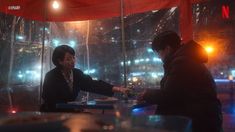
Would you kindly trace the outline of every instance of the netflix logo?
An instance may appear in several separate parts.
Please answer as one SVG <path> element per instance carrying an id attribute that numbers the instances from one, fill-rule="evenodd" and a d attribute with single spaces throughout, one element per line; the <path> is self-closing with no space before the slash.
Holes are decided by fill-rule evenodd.
<path id="1" fill-rule="evenodd" d="M 228 5 L 222 5 L 222 18 L 225 19 L 229 19 L 230 17 L 230 9 Z"/>
<path id="2" fill-rule="evenodd" d="M 235 1 L 233 0 L 223 0 L 221 8 L 221 13 L 222 19 L 230 19 L 231 15 L 231 8 L 229 8 L 233 5 L 235 5 Z"/>

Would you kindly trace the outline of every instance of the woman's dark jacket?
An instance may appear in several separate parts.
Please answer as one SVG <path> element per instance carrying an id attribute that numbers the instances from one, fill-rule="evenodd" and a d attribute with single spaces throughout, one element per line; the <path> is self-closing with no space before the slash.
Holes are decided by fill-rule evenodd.
<path id="1" fill-rule="evenodd" d="M 60 69 L 58 68 L 54 68 L 56 69 L 53 69 L 47 73 L 44 80 L 42 97 L 44 101 L 43 108 L 43 109 L 47 109 L 44 111 L 54 111 L 56 103 L 64 103 L 75 100 L 80 90 L 96 93 L 104 95 L 111 96 L 113 95 L 112 88 L 114 86 L 100 80 L 92 80 L 91 76 L 86 75 L 80 70 L 75 68 L 72 70 L 73 74 L 73 90 L 70 90 L 69 86 L 66 81 Z"/>
<path id="2" fill-rule="evenodd" d="M 212 76 L 204 64 L 208 61 L 208 56 L 205 50 L 199 45 L 196 42 L 192 41 L 187 44 L 182 45 L 177 51 L 167 58 L 164 62 L 164 76 L 161 81 L 161 86 L 159 90 L 148 91 L 144 97 L 145 100 L 150 103 L 158 104 L 156 112 L 157 114 L 172 115 L 177 115 L 186 116 L 192 118 L 193 122 L 193 127 L 194 131 L 199 131 L 203 132 L 210 129 L 210 132 L 214 132 L 218 130 L 216 127 L 221 127 L 221 121 L 222 123 L 221 114 L 221 106 L 220 102 L 217 98 L 216 89 L 216 85 Z M 204 129 L 203 127 L 209 127 Z"/>

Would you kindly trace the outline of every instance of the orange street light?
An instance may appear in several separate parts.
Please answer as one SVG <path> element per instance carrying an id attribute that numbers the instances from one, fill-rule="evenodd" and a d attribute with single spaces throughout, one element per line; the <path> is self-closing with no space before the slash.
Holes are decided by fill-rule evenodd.
<path id="1" fill-rule="evenodd" d="M 211 54 L 214 50 L 214 48 L 210 46 L 206 46 L 208 47 L 205 47 L 206 52 L 209 54 Z"/>

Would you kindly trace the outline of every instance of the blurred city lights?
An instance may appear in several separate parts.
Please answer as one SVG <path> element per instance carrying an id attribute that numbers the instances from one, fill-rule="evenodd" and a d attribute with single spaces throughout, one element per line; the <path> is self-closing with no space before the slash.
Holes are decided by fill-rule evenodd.
<path id="1" fill-rule="evenodd" d="M 228 80 L 232 81 L 233 80 L 233 76 L 231 75 L 229 75 L 228 78 Z"/>
<path id="2" fill-rule="evenodd" d="M 14 114 L 16 113 L 16 110 L 12 110 L 11 113 Z"/>
<path id="3" fill-rule="evenodd" d="M 142 59 L 138 59 L 134 60 L 135 65 L 136 64 L 143 63 L 149 63 L 150 61 L 150 59 L 148 58 L 144 58 L 146 59 L 140 58 Z M 151 60 L 154 62 L 162 62 L 160 58 L 156 58 L 156 57 Z M 131 65 L 131 60 L 129 60 L 125 63 L 128 65 Z M 123 60 L 121 63 L 120 61 L 121 66 L 125 65 L 124 64 Z"/>
<path id="4" fill-rule="evenodd" d="M 96 105 L 96 101 L 89 101 L 88 100 L 87 105 Z"/>
<path id="5" fill-rule="evenodd" d="M 48 42 L 50 41 L 46 40 L 44 41 L 45 45 L 48 45 Z"/>
<path id="6" fill-rule="evenodd" d="M 24 69 L 22 73 L 22 70 L 18 71 L 17 77 L 22 81 L 25 82 L 33 82 L 38 83 L 36 82 L 40 81 L 41 73 L 40 74 L 41 70 L 41 65 L 39 64 L 35 64 L 32 68 L 28 68 L 31 70 L 25 69 Z"/>
<path id="7" fill-rule="evenodd" d="M 137 82 L 138 80 L 138 78 L 137 77 L 133 77 L 132 80 L 133 82 Z"/>
<path id="8" fill-rule="evenodd" d="M 136 44 L 138 42 L 135 40 L 133 40 L 133 44 Z"/>
<path id="9" fill-rule="evenodd" d="M 35 74 L 34 78 L 36 79 L 40 79 L 41 75 L 40 73 L 35 73 L 34 76 Z"/>
<path id="10" fill-rule="evenodd" d="M 23 48 L 21 48 L 20 47 L 19 52 L 23 52 Z"/>
<path id="11" fill-rule="evenodd" d="M 161 62 L 163 61 L 159 58 L 154 57 L 153 60 L 155 62 Z"/>
<path id="12" fill-rule="evenodd" d="M 135 76 L 140 76 L 145 74 L 145 72 L 132 72 L 134 73 L 130 73 L 130 75 Z"/>
<path id="13" fill-rule="evenodd" d="M 153 122 L 159 122 L 161 119 L 161 117 L 156 115 L 151 115 L 148 117 L 148 121 Z"/>
<path id="14" fill-rule="evenodd" d="M 90 73 L 95 73 L 96 71 L 97 70 L 94 69 L 90 70 Z"/>
<path id="15" fill-rule="evenodd" d="M 158 75 L 155 73 L 151 73 L 151 76 L 154 78 L 158 78 Z"/>
<path id="16" fill-rule="evenodd" d="M 84 73 L 87 74 L 93 74 L 97 71 L 94 69 L 90 69 L 92 70 L 87 71 L 89 70 L 85 70 Z"/>
<path id="17" fill-rule="evenodd" d="M 115 25 L 114 29 L 120 29 L 120 27 L 116 26 Z"/>
<path id="18" fill-rule="evenodd" d="M 68 22 L 64 23 L 66 27 L 67 28 L 69 33 L 74 33 L 78 32 L 82 34 L 86 34 L 87 28 L 88 24 L 87 26 L 88 21 L 71 21 L 73 22 Z"/>
<path id="19" fill-rule="evenodd" d="M 145 61 L 148 62 L 151 60 L 148 58 L 146 58 Z"/>
<path id="20" fill-rule="evenodd" d="M 158 10 L 152 10 L 152 13 L 154 13 L 158 12 Z"/>
<path id="21" fill-rule="evenodd" d="M 41 70 L 39 69 L 41 69 L 41 65 L 37 65 L 36 68 L 37 69 Z"/>
<path id="22" fill-rule="evenodd" d="M 121 115 L 119 111 L 116 111 L 115 114 L 115 115 L 118 119 Z"/>
<path id="23" fill-rule="evenodd" d="M 52 42 L 53 43 L 55 47 L 59 46 L 60 41 L 57 39 L 53 39 Z"/>
<path id="24" fill-rule="evenodd" d="M 70 40 L 72 41 L 69 41 L 70 46 L 73 48 L 75 47 L 76 43 L 74 40 Z"/>
<path id="25" fill-rule="evenodd" d="M 127 60 L 127 64 L 130 65 L 131 63 L 130 59 L 128 62 Z"/>
<path id="26" fill-rule="evenodd" d="M 18 74 L 18 77 L 21 78 L 24 76 L 22 74 Z"/>
<path id="27" fill-rule="evenodd" d="M 60 5 L 58 1 L 53 1 L 52 5 L 53 9 L 57 9 L 56 10 L 60 8 Z"/>
<path id="28" fill-rule="evenodd" d="M 132 109 L 132 112 L 135 113 L 139 112 L 143 112 L 144 110 L 140 108 L 136 108 Z"/>
<path id="29" fill-rule="evenodd" d="M 157 75 L 159 76 L 163 76 L 165 74 L 162 72 L 158 72 Z"/>
<path id="30" fill-rule="evenodd" d="M 150 48 L 147 48 L 147 52 L 150 53 L 154 51 Z"/>
<path id="31" fill-rule="evenodd" d="M 141 61 L 137 59 L 138 60 L 133 61 L 136 63 L 134 64 L 137 64 Z"/>
<path id="32" fill-rule="evenodd" d="M 24 40 L 24 36 L 19 35 L 15 37 L 17 38 L 16 39 L 20 40 Z"/>
<path id="33" fill-rule="evenodd" d="M 15 108 L 10 108 L 8 111 L 8 113 L 12 114 L 16 114 L 17 113 L 17 109 Z"/>
<path id="34" fill-rule="evenodd" d="M 225 83 L 231 81 L 235 82 L 235 80 L 222 79 L 214 79 L 216 83 L 217 82 L 221 82 Z"/>
<path id="35" fill-rule="evenodd" d="M 235 76 L 235 70 L 231 70 L 231 73 L 234 78 Z"/>
<path id="36" fill-rule="evenodd" d="M 23 75 L 20 70 L 17 76 L 20 78 L 23 78 Z"/>

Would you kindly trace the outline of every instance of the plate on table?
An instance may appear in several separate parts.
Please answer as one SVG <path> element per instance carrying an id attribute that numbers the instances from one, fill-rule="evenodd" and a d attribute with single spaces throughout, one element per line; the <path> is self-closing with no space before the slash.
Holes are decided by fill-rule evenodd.
<path id="1" fill-rule="evenodd" d="M 97 98 L 93 100 L 97 102 L 95 103 L 114 103 L 118 101 L 118 99 L 113 97 L 107 97 L 103 98 Z"/>
<path id="2" fill-rule="evenodd" d="M 20 113 L 13 115 L 0 118 L 0 131 L 3 132 L 17 132 L 22 131 L 45 132 L 58 131 L 56 130 L 68 129 L 63 126 L 63 121 L 67 120 L 70 116 L 69 114 L 65 114 L 49 113 L 31 112 L 27 112 L 29 113 Z"/>

